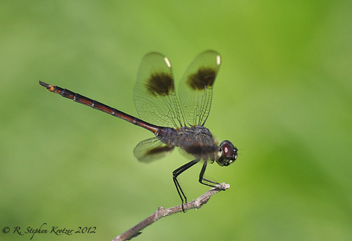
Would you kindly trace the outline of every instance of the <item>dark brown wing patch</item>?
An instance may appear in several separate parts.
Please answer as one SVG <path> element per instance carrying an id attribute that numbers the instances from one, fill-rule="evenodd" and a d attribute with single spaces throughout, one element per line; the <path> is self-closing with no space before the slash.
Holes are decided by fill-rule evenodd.
<path id="1" fill-rule="evenodd" d="M 167 146 L 159 146 L 153 149 L 149 149 L 146 153 L 146 155 L 151 155 L 160 154 L 166 152 L 168 152 L 174 149 L 174 146 L 169 146 L 165 145 Z"/>
<path id="2" fill-rule="evenodd" d="M 195 73 L 188 76 L 187 83 L 189 86 L 190 87 L 195 90 L 203 90 L 206 88 L 211 88 L 213 85 L 216 77 L 217 71 L 212 68 L 203 68 L 205 67 L 201 68 Z"/>
<path id="3" fill-rule="evenodd" d="M 173 78 L 170 74 L 163 72 L 159 72 L 161 73 L 155 73 L 151 75 L 147 82 L 146 87 L 148 92 L 154 96 L 166 96 L 174 92 L 174 85 Z"/>

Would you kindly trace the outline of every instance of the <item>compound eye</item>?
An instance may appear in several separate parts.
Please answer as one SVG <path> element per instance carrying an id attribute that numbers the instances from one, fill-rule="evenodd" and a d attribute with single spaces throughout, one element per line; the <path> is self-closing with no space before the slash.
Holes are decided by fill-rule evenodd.
<path id="1" fill-rule="evenodd" d="M 230 158 L 233 156 L 233 151 L 232 146 L 228 144 L 224 144 L 222 148 L 222 150 L 224 154 L 225 157 Z"/>

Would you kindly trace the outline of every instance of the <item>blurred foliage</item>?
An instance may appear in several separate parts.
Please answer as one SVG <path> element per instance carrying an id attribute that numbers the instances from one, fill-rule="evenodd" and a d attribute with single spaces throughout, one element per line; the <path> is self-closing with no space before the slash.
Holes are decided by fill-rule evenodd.
<path id="1" fill-rule="evenodd" d="M 5 1 L 0 8 L 0 95 L 2 106 L 0 110 L 0 191 L 0 225 L 11 227 L 11 234 L 0 233 L 0 240 L 30 239 L 30 235 L 20 236 L 12 233 L 14 226 L 20 226 L 23 232 L 27 227 L 39 228 L 44 222 L 49 230 L 54 226 L 69 229 L 96 226 L 96 233 L 68 235 L 36 234 L 32 240 L 110 240 L 146 217 L 160 206 L 167 207 L 179 205 L 180 201 L 172 182 L 171 172 L 187 161 L 177 151 L 163 160 L 146 165 L 135 160 L 132 150 L 139 141 L 153 136 L 146 131 L 48 92 L 37 84 L 39 80 L 75 91 L 136 116 L 132 92 L 140 61 L 145 54 L 151 51 L 161 52 L 171 59 L 176 79 L 180 79 L 187 66 L 197 54 L 207 49 L 213 49 L 221 53 L 223 62 L 214 90 L 212 109 L 206 126 L 219 138 L 231 140 L 239 149 L 240 157 L 231 167 L 208 166 L 207 175 L 213 179 L 231 184 L 231 190 L 215 195 L 202 209 L 166 218 L 147 228 L 137 240 L 352 240 L 352 184 L 351 180 L 352 112 L 352 60 L 351 1 L 345 1 L 155 1 Z M 208 189 L 197 182 L 200 164 L 179 176 L 190 201 Z"/>

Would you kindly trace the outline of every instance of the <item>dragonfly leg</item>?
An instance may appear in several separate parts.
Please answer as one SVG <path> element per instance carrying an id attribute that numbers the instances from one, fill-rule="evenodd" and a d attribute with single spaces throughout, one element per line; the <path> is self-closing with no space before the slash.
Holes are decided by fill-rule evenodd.
<path id="1" fill-rule="evenodd" d="M 217 184 L 219 184 L 219 183 L 206 179 L 203 177 L 206 169 L 207 165 L 208 162 L 206 161 L 205 160 L 201 170 L 199 177 L 199 182 L 204 185 L 206 185 L 211 187 L 215 187 L 215 185 Z M 214 184 L 215 184 L 214 186 L 213 184 Z M 209 183 L 206 183 L 207 182 Z"/>
<path id="2" fill-rule="evenodd" d="M 198 160 L 193 160 L 180 167 L 173 171 L 173 180 L 178 193 L 181 199 L 182 203 L 182 208 L 183 212 L 185 212 L 184 207 L 184 203 L 187 203 L 187 198 L 184 193 L 177 179 L 178 176 L 189 168 L 193 166 L 194 165 L 200 161 Z"/>

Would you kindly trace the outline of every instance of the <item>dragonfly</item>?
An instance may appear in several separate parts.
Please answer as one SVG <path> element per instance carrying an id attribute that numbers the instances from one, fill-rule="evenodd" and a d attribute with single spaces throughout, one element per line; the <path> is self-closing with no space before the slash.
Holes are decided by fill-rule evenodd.
<path id="1" fill-rule="evenodd" d="M 156 136 L 140 142 L 133 150 L 134 156 L 141 162 L 150 162 L 168 156 L 177 146 L 181 153 L 192 160 L 172 172 L 173 181 L 182 203 L 182 209 L 184 213 L 184 203 L 187 203 L 187 198 L 178 181 L 178 176 L 191 167 L 198 163 L 203 163 L 198 180 L 203 185 L 214 187 L 219 183 L 203 177 L 208 164 L 215 162 L 221 166 L 228 166 L 238 158 L 238 149 L 228 140 L 220 141 L 204 126 L 211 109 L 213 86 L 221 64 L 221 55 L 215 51 L 209 50 L 197 56 L 187 69 L 179 83 L 178 96 L 176 95 L 174 79 L 170 60 L 160 53 L 152 52 L 144 56 L 141 63 L 134 89 L 134 102 L 140 119 L 92 99 L 66 89 L 39 81 L 40 85 L 44 87 L 51 92 L 59 94 L 64 97 L 122 119 L 152 132 Z"/>

